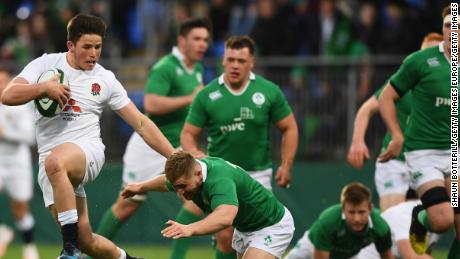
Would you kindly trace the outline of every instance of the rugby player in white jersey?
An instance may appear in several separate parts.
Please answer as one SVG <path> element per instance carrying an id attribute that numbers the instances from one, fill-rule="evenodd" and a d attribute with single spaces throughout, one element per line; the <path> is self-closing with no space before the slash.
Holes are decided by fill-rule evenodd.
<path id="1" fill-rule="evenodd" d="M 103 20 L 92 15 L 79 14 L 72 18 L 67 25 L 67 43 L 68 51 L 64 53 L 45 54 L 29 63 L 16 78 L 9 83 L 2 96 L 2 102 L 7 105 L 19 105 L 41 97 L 49 97 L 57 101 L 63 110 L 59 115 L 52 117 L 44 117 L 37 113 L 37 140 L 39 155 L 39 172 L 38 179 L 45 203 L 61 227 L 63 242 L 63 249 L 59 258 L 77 259 L 82 251 L 94 258 L 132 258 L 110 241 L 93 233 L 89 221 L 84 185 L 97 177 L 104 162 L 104 147 L 100 133 L 100 117 L 105 103 L 127 122 L 145 141 L 148 145 L 164 156 L 169 156 L 174 150 L 172 146 L 158 129 L 155 124 L 139 111 L 128 97 L 126 91 L 111 71 L 107 70 L 97 63 L 100 57 L 106 26 Z M 60 84 L 57 77 L 53 80 L 41 83 L 36 83 L 40 75 L 49 68 L 57 68 L 63 71 L 70 86 Z"/>

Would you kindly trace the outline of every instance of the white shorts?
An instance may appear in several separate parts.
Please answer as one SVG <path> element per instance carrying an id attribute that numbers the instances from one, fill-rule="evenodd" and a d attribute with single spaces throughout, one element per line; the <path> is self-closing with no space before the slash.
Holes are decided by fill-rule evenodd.
<path id="1" fill-rule="evenodd" d="M 281 257 L 289 245 L 294 233 L 295 228 L 293 219 L 291 214 L 287 208 L 285 208 L 285 213 L 282 219 L 278 223 L 253 232 L 241 232 L 236 229 L 235 228 L 232 240 L 232 246 L 235 251 L 240 254 L 244 254 L 246 250 L 250 247 L 256 248 L 267 252 L 280 259 Z"/>
<path id="2" fill-rule="evenodd" d="M 313 259 L 314 247 L 313 243 L 311 241 L 308 236 L 309 232 L 309 230 L 307 230 L 302 237 L 298 240 L 296 244 L 289 252 L 284 259 Z M 350 258 L 351 259 L 356 259 L 357 257 L 356 255 Z"/>
<path id="3" fill-rule="evenodd" d="M 272 186 L 271 184 L 273 172 L 272 168 L 268 168 L 268 169 L 256 171 L 248 171 L 248 174 L 254 179 L 264 186 L 264 187 L 270 191 L 272 191 Z"/>
<path id="4" fill-rule="evenodd" d="M 85 154 L 86 162 L 86 170 L 84 178 L 78 187 L 74 188 L 75 194 L 78 197 L 86 197 L 84 186 L 86 183 L 94 181 L 100 172 L 105 160 L 104 149 L 105 151 L 105 146 L 100 142 L 93 141 L 89 140 L 81 140 L 77 141 L 68 141 L 80 147 Z M 52 151 L 48 151 L 39 155 L 39 167 L 38 182 L 41 189 L 43 193 L 43 197 L 45 205 L 45 207 L 48 207 L 54 203 L 53 190 L 45 171 L 45 162 L 46 158 L 50 153 Z"/>
<path id="5" fill-rule="evenodd" d="M 131 183 L 139 182 L 143 181 L 148 180 L 156 176 L 164 173 L 164 169 L 166 161 L 166 158 L 146 144 L 144 140 L 137 133 L 133 133 L 128 142 L 123 158 L 123 175 L 122 179 L 124 185 Z"/>
<path id="6" fill-rule="evenodd" d="M 12 200 L 22 202 L 27 202 L 32 198 L 33 194 L 33 180 L 32 169 L 30 159 L 30 155 L 27 160 L 20 163 L 4 163 L 0 164 L 0 191 L 5 191 Z"/>
<path id="7" fill-rule="evenodd" d="M 404 161 L 394 159 L 384 163 L 376 162 L 375 178 L 375 182 L 378 193 L 380 197 L 387 195 L 394 194 L 398 194 L 405 195 L 408 189 L 410 184 L 408 167 L 407 169 Z"/>
<path id="8" fill-rule="evenodd" d="M 408 167 L 410 174 L 410 178 L 413 188 L 418 189 L 422 185 L 426 183 L 431 181 L 438 180 L 444 181 L 446 177 L 450 177 L 451 170 L 450 167 L 450 150 L 419 150 L 415 151 L 405 152 L 406 163 Z"/>

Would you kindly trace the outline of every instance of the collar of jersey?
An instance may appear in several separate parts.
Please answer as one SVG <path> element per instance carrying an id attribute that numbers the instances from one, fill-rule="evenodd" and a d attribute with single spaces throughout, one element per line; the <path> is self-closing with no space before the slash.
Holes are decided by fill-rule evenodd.
<path id="1" fill-rule="evenodd" d="M 449 64 L 451 63 L 449 58 L 445 52 L 444 49 L 444 41 L 443 41 L 439 43 L 438 46 L 440 52 L 444 54 L 444 56 L 449 63 Z"/>
<path id="2" fill-rule="evenodd" d="M 372 229 L 373 227 L 373 222 L 371 217 L 369 214 L 368 219 L 368 229 Z M 342 213 L 342 218 L 345 222 L 345 215 L 346 214 Z M 372 214 L 372 211 L 371 212 Z"/>
<path id="3" fill-rule="evenodd" d="M 251 80 L 255 80 L 255 78 L 256 78 L 254 73 L 250 72 L 249 80 L 247 84 L 244 86 L 242 91 L 238 93 L 237 93 L 230 88 L 225 82 L 224 78 L 224 74 L 221 75 L 218 80 L 219 85 L 223 85 L 224 86 L 228 89 L 230 93 L 236 96 L 242 95 L 246 90 L 249 85 Z"/>
<path id="4" fill-rule="evenodd" d="M 172 50 L 172 55 L 178 59 L 182 67 L 188 74 L 192 74 L 194 71 L 194 69 L 190 69 L 185 65 L 184 61 L 185 57 L 184 56 L 180 51 L 177 46 L 174 46 Z"/>
<path id="5" fill-rule="evenodd" d="M 203 178 L 203 181 L 204 183 L 207 177 L 207 165 L 203 162 L 197 159 L 195 160 L 200 164 Z"/>

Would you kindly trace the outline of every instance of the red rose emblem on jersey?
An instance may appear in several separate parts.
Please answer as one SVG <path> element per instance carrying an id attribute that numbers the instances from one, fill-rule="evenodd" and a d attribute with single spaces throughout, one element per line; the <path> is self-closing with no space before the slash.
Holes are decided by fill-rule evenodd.
<path id="1" fill-rule="evenodd" d="M 100 95 L 101 87 L 98 83 L 93 83 L 91 87 L 91 93 L 93 96 Z"/>

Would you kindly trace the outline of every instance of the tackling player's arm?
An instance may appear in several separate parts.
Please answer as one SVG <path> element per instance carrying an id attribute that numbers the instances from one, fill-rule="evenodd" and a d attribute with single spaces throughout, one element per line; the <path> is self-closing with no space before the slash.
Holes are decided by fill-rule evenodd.
<path id="1" fill-rule="evenodd" d="M 379 103 L 376 97 L 373 95 L 361 105 L 356 115 L 354 123 L 354 127 L 352 141 L 348 154 L 347 159 L 348 163 L 355 168 L 362 168 L 364 163 L 364 159 L 369 159 L 370 157 L 368 148 L 365 142 L 365 136 L 370 118 L 377 112 L 379 111 Z"/>
<path id="2" fill-rule="evenodd" d="M 281 154 L 281 164 L 278 168 L 275 178 L 278 185 L 282 187 L 286 187 L 290 184 L 291 178 L 291 172 L 292 166 L 295 156 L 297 150 L 298 140 L 298 129 L 297 124 L 293 115 L 292 112 L 290 114 L 276 123 L 276 126 L 280 129 L 282 133 Z"/>
<path id="3" fill-rule="evenodd" d="M 188 225 L 184 225 L 171 220 L 166 222 L 169 226 L 162 230 L 161 232 L 164 237 L 176 239 L 184 237 L 189 237 L 195 235 L 204 235 L 214 233 L 231 226 L 237 214 L 238 210 L 238 206 L 222 204 L 218 206 L 215 210 L 202 220 L 193 223 Z"/>
<path id="4" fill-rule="evenodd" d="M 402 258 L 405 259 L 433 259 L 433 257 L 427 254 L 424 254 L 420 255 L 416 254 L 411 245 L 408 239 L 402 239 L 404 240 L 400 240 L 396 241 L 396 244 L 400 253 Z"/>
<path id="5" fill-rule="evenodd" d="M 143 182 L 137 183 L 128 184 L 122 191 L 120 194 L 125 199 L 133 196 L 137 194 L 145 193 L 149 191 L 166 192 L 170 191 L 167 187 L 167 181 L 166 176 L 163 174 L 155 177 L 149 180 Z"/>
<path id="6" fill-rule="evenodd" d="M 58 76 L 56 76 L 49 81 L 40 83 L 31 84 L 25 79 L 21 77 L 17 77 L 12 80 L 7 86 L 3 92 L 1 98 L 1 102 L 6 105 L 21 105 L 26 103 L 32 100 L 46 96 L 57 101 L 61 107 L 63 107 L 70 95 L 70 88 L 66 86 L 59 83 Z"/>
<path id="7" fill-rule="evenodd" d="M 313 254 L 313 259 L 329 259 L 330 257 L 330 253 L 329 251 L 319 250 L 315 248 Z"/>
<path id="8" fill-rule="evenodd" d="M 136 106 L 131 102 L 119 110 L 116 111 L 118 115 L 126 121 L 144 140 L 151 148 L 155 150 L 161 154 L 165 157 L 169 157 L 174 151 L 174 149 L 170 143 L 153 122 L 138 110 Z"/>
<path id="9" fill-rule="evenodd" d="M 198 158 L 206 156 L 202 151 L 198 149 L 198 138 L 202 132 L 202 128 L 198 127 L 186 122 L 181 133 L 181 145 L 184 150 L 191 153 L 194 157 Z"/>
<path id="10" fill-rule="evenodd" d="M 384 89 L 379 99 L 379 103 L 380 113 L 385 122 L 386 125 L 390 132 L 391 136 L 391 140 L 386 151 L 379 156 L 379 161 L 384 162 L 397 157 L 401 152 L 403 145 L 404 139 L 403 134 L 398 121 L 396 108 L 395 103 L 399 98 L 400 96 L 391 83 L 388 83 Z"/>
<path id="11" fill-rule="evenodd" d="M 146 113 L 154 115 L 161 115 L 170 113 L 182 108 L 191 104 L 194 98 L 199 91 L 204 88 L 202 84 L 197 87 L 194 90 L 190 95 L 173 97 L 165 96 L 158 95 L 153 93 L 149 93 L 145 94 L 144 99 L 144 109 Z"/>

